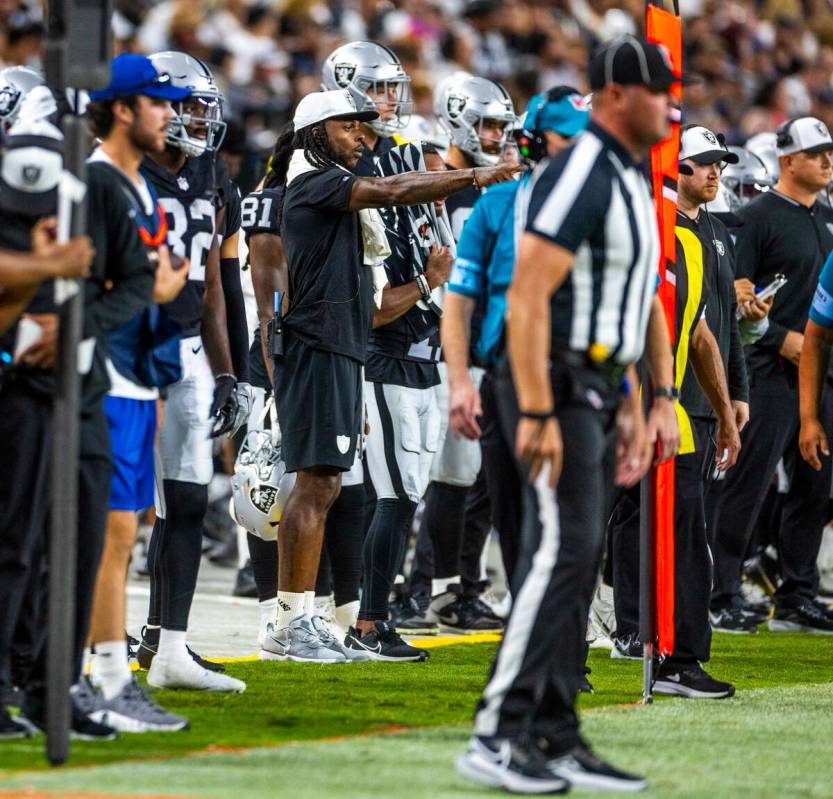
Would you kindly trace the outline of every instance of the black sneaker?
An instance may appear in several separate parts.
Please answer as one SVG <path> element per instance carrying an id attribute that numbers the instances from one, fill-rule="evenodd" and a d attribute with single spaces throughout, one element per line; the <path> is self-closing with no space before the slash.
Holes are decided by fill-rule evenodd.
<path id="1" fill-rule="evenodd" d="M 545 748 L 546 763 L 549 771 L 556 776 L 562 778 L 572 787 L 582 789 L 627 792 L 642 791 L 648 784 L 643 777 L 623 771 L 602 760 L 592 751 L 588 745 L 583 742 L 571 749 L 557 754 L 549 754 Z"/>
<path id="2" fill-rule="evenodd" d="M 94 741 L 107 741 L 114 740 L 118 737 L 116 731 L 107 725 L 98 723 L 85 714 L 73 696 L 70 732 L 69 736 L 71 740 Z M 44 734 L 46 729 L 45 710 L 43 703 L 31 701 L 27 696 L 18 720 L 33 734 Z"/>
<path id="3" fill-rule="evenodd" d="M 760 624 L 768 620 L 772 609 L 772 603 L 767 599 L 759 601 L 752 601 L 742 595 L 735 597 L 733 604 L 734 606 L 739 608 L 742 612 L 756 624 Z"/>
<path id="4" fill-rule="evenodd" d="M 343 644 L 348 648 L 367 652 L 373 660 L 392 662 L 419 662 L 427 660 L 430 654 L 426 651 L 413 646 L 404 641 L 397 633 L 392 622 L 376 621 L 374 630 L 362 637 L 354 627 L 350 628 Z"/>
<path id="5" fill-rule="evenodd" d="M 236 577 L 235 585 L 231 594 L 237 597 L 256 598 L 258 596 L 251 559 L 247 559 L 243 567 L 238 570 Z"/>
<path id="6" fill-rule="evenodd" d="M 718 699 L 732 697 L 735 693 L 735 687 L 729 683 L 716 680 L 706 673 L 698 662 L 684 665 L 664 664 L 660 666 L 653 687 L 653 692 L 657 694 L 690 698 L 711 699 Z"/>
<path id="7" fill-rule="evenodd" d="M 0 705 L 0 740 L 8 740 L 28 738 L 31 734 L 28 728 L 14 719 L 3 705 Z"/>
<path id="8" fill-rule="evenodd" d="M 438 624 L 427 619 L 425 615 L 431 600 L 427 594 L 418 594 L 406 597 L 401 597 L 397 606 L 391 605 L 391 620 L 395 623 L 396 631 L 402 634 L 421 635 L 435 635 L 438 631 Z"/>
<path id="9" fill-rule="evenodd" d="M 503 630 L 504 624 L 494 613 L 490 608 L 477 597 L 471 597 L 449 592 L 433 598 L 429 609 L 427 618 L 438 623 L 441 630 L 458 633 L 467 634 L 485 632 L 499 632 Z"/>
<path id="10" fill-rule="evenodd" d="M 816 606 L 828 619 L 833 619 L 833 607 L 828 602 L 818 599 L 810 600 L 812 604 Z"/>
<path id="11" fill-rule="evenodd" d="M 136 658 L 140 668 L 148 671 L 152 662 L 158 650 L 160 633 L 160 628 L 150 628 L 146 626 L 142 628 L 142 639 L 136 654 Z M 226 667 L 222 664 L 207 660 L 201 657 L 186 645 L 186 650 L 195 662 L 203 668 L 215 672 L 224 672 Z"/>
<path id="12" fill-rule="evenodd" d="M 627 633 L 620 637 L 618 636 L 613 639 L 613 647 L 611 651 L 611 658 L 616 659 L 643 660 L 643 646 L 638 633 Z"/>
<path id="13" fill-rule="evenodd" d="M 594 693 L 594 689 L 589 679 L 589 676 L 592 672 L 591 668 L 585 664 L 583 670 L 582 680 L 578 691 L 582 693 L 592 694 Z"/>
<path id="14" fill-rule="evenodd" d="M 128 657 L 128 661 L 136 661 L 137 650 L 141 643 L 138 639 L 134 638 L 125 631 L 125 639 Z"/>
<path id="15" fill-rule="evenodd" d="M 797 607 L 775 607 L 774 612 L 768 623 L 769 630 L 777 631 L 804 632 L 825 635 L 833 635 L 833 619 L 829 617 L 827 612 L 811 600 L 803 600 Z"/>
<path id="16" fill-rule="evenodd" d="M 709 618 L 712 630 L 716 632 L 739 634 L 752 634 L 757 633 L 757 623 L 753 618 L 749 616 L 739 607 L 729 607 L 709 612 Z"/>
<path id="17" fill-rule="evenodd" d="M 524 794 L 546 794 L 565 793 L 570 787 L 566 779 L 552 774 L 542 753 L 534 746 L 525 741 L 504 738 L 473 736 L 466 752 L 456 760 L 456 770 L 462 776 L 478 784 L 503 788 L 511 793 Z"/>
<path id="18" fill-rule="evenodd" d="M 0 688 L 0 707 L 7 706 L 18 708 L 21 706 L 24 696 L 23 692 L 16 686 L 12 685 L 10 685 Z"/>

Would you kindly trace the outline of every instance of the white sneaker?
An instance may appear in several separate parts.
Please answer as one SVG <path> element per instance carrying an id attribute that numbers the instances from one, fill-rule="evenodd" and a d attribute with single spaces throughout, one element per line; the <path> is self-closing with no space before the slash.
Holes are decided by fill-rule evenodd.
<path id="1" fill-rule="evenodd" d="M 346 646 L 343 641 L 347 634 L 341 638 L 336 637 L 338 633 L 334 630 L 331 627 L 323 617 L 313 616 L 311 620 L 313 628 L 318 632 L 320 639 L 325 646 L 342 654 L 348 662 L 365 662 L 371 660 L 371 655 L 367 651 L 354 649 Z"/>
<path id="2" fill-rule="evenodd" d="M 315 597 L 313 618 L 321 618 L 326 625 L 329 631 L 336 639 L 341 640 L 345 637 L 346 632 L 338 623 L 336 617 L 336 608 L 333 593 L 325 597 Z"/>
<path id="3" fill-rule="evenodd" d="M 158 654 L 153 660 L 147 676 L 147 684 L 154 688 L 198 690 L 241 693 L 246 690 L 246 684 L 242 681 L 221 673 L 210 671 L 201 667 L 190 657 L 184 658 L 168 659 Z"/>
<path id="4" fill-rule="evenodd" d="M 313 625 L 312 619 L 305 614 L 295 619 L 285 628 L 276 631 L 270 624 L 270 633 L 267 637 L 259 656 L 261 660 L 286 660 L 294 662 L 329 663 L 346 663 L 347 659 L 340 649 L 331 648 L 328 641 L 324 641 Z"/>

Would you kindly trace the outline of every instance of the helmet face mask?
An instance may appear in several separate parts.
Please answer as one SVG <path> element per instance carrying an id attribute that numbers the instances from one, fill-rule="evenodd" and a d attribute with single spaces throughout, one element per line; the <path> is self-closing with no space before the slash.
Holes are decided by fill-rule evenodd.
<path id="1" fill-rule="evenodd" d="M 492 166 L 498 164 L 511 135 L 516 119 L 512 102 L 504 88 L 496 82 L 463 74 L 451 77 L 439 88 L 435 100 L 435 108 L 441 127 L 449 134 L 450 142 L 469 156 L 477 166 Z M 488 142 L 486 150 L 483 145 L 484 141 Z M 495 136 L 497 129 L 501 133 Z"/>
<path id="2" fill-rule="evenodd" d="M 410 80 L 396 55 L 389 49 L 373 42 L 356 41 L 337 48 L 325 61 L 322 73 L 322 89 L 328 91 L 347 88 L 355 101 L 358 111 L 379 111 L 380 118 L 366 123 L 379 137 L 390 137 L 407 126 L 413 111 Z"/>
<path id="3" fill-rule="evenodd" d="M 733 211 L 738 210 L 759 194 L 769 190 L 774 182 L 761 158 L 754 153 L 741 147 L 730 146 L 729 150 L 740 156 L 737 164 L 725 164 L 721 177 L 721 183 L 728 191 L 732 197 L 730 203 L 734 205 Z"/>
<path id="4" fill-rule="evenodd" d="M 226 124 L 223 120 L 223 97 L 208 66 L 197 58 L 178 51 L 166 51 L 149 56 L 158 72 L 170 74 L 172 86 L 189 89 L 192 95 L 184 101 L 173 103 L 174 114 L 170 123 L 166 141 L 168 145 L 180 150 L 189 156 L 197 157 L 207 152 L 217 152 L 225 136 Z"/>

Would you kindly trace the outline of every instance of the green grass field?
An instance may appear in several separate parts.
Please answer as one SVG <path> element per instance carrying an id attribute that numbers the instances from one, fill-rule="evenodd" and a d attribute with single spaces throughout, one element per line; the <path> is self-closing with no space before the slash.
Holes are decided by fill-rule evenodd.
<path id="1" fill-rule="evenodd" d="M 125 736 L 112 743 L 74 744 L 70 766 L 50 771 L 43 760 L 43 739 L 0 743 L 0 797 L 80 797 L 84 796 L 209 797 L 218 799 L 384 797 L 401 793 L 402 781 L 410 798 L 490 795 L 456 778 L 452 759 L 464 748 L 472 713 L 494 651 L 494 643 L 436 647 L 426 664 L 364 664 L 324 667 L 277 663 L 233 663 L 228 672 L 247 681 L 249 690 L 241 696 L 159 692 L 160 702 L 191 719 L 191 730 L 183 733 Z M 652 785 L 647 795 L 659 797 L 833 797 L 833 759 L 828 751 L 833 734 L 833 638 L 763 633 L 755 637 L 716 635 L 711 669 L 717 677 L 732 680 L 740 689 L 737 698 L 720 702 L 660 699 L 652 706 L 628 706 L 639 700 L 641 673 L 640 663 L 610 660 L 605 649 L 591 654 L 595 694 L 581 697 L 586 733 L 604 756 L 647 774 Z M 379 775 L 378 779 L 355 780 L 362 773 Z"/>

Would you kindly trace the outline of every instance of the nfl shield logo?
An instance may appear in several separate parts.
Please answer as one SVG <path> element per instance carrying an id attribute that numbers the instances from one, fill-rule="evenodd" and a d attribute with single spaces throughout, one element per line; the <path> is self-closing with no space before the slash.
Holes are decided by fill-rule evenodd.
<path id="1" fill-rule="evenodd" d="M 189 184 L 188 179 L 183 176 L 177 177 L 177 183 L 179 187 L 183 191 L 187 191 L 189 188 Z"/>

